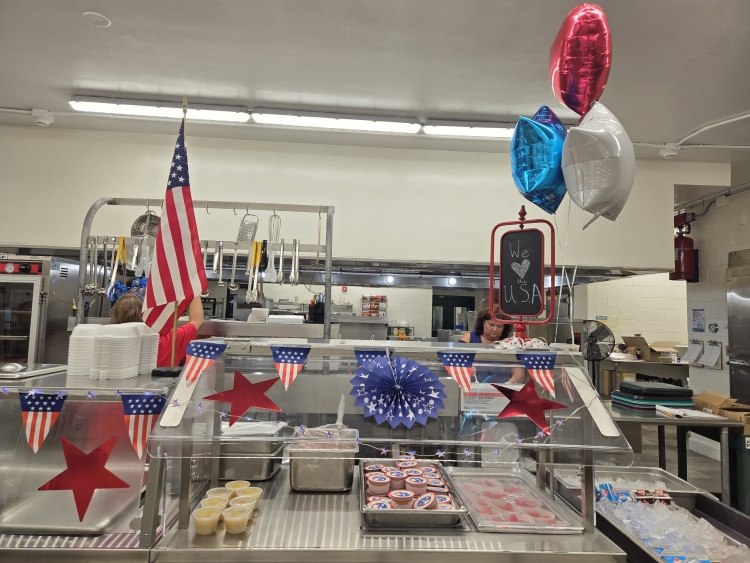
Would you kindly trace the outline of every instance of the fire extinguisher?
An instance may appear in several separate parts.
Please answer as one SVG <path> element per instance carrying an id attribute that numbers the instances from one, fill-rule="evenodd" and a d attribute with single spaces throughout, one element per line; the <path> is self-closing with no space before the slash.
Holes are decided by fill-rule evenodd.
<path id="1" fill-rule="evenodd" d="M 674 249 L 675 265 L 674 272 L 669 275 L 670 280 L 676 280 L 697 281 L 696 264 L 696 253 L 693 240 L 685 235 L 691 232 L 690 222 L 695 220 L 695 213 L 683 213 L 675 216 L 674 221 L 674 225 L 677 230 L 677 235 L 674 239 Z"/>

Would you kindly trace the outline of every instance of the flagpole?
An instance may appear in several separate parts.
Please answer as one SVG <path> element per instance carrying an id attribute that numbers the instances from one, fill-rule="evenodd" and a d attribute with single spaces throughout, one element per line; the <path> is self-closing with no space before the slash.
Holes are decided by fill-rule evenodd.
<path id="1" fill-rule="evenodd" d="M 174 306 L 172 335 L 171 358 L 171 369 L 174 369 L 175 365 L 176 349 L 176 334 L 178 319 L 178 304 L 175 300 Z M 183 145 L 185 142 L 186 115 L 188 107 L 186 94 L 183 97 Z"/>

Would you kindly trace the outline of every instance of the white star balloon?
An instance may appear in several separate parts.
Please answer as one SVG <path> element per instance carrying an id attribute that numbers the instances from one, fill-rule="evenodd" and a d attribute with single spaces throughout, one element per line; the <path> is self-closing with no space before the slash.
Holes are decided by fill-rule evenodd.
<path id="1" fill-rule="evenodd" d="M 567 191 L 574 203 L 584 210 L 595 215 L 585 226 L 584 229 L 600 216 L 614 221 L 627 203 L 634 180 L 635 159 L 633 146 L 623 126 L 603 104 L 596 102 L 577 127 L 570 129 L 564 143 L 561 163 Z"/>

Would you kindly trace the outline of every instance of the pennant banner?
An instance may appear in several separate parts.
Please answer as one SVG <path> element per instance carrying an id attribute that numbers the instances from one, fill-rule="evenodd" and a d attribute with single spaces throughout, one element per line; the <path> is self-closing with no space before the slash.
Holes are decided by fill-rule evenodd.
<path id="1" fill-rule="evenodd" d="M 476 353 L 440 352 L 438 352 L 438 357 L 446 369 L 464 391 L 469 392 L 471 380 L 473 373 L 473 363 Z"/>
<path id="2" fill-rule="evenodd" d="M 279 376 L 286 389 L 293 383 L 297 375 L 304 365 L 310 350 L 310 348 L 283 346 L 271 346 L 272 353 L 276 367 Z"/>
<path id="3" fill-rule="evenodd" d="M 556 355 L 552 354 L 519 354 L 518 359 L 522 361 L 532 378 L 546 391 L 553 397 L 555 397 L 554 368 Z"/>
<path id="4" fill-rule="evenodd" d="M 36 454 L 39 450 L 58 417 L 66 399 L 66 395 L 58 394 L 51 394 L 19 392 L 22 416 L 27 442 Z"/>
<path id="5" fill-rule="evenodd" d="M 195 341 L 190 343 L 187 349 L 187 360 L 183 371 L 186 382 L 190 385 L 194 384 L 205 370 L 223 353 L 226 348 L 226 343 L 206 341 Z"/>
<path id="6" fill-rule="evenodd" d="M 354 352 L 357 362 L 358 366 L 361 367 L 368 361 L 375 359 L 377 357 L 386 357 L 387 355 L 392 353 L 395 349 L 393 348 L 387 350 L 384 348 L 382 349 L 355 349 Z"/>
<path id="7" fill-rule="evenodd" d="M 166 396 L 160 395 L 147 395 L 141 394 L 129 395 L 123 394 L 121 397 L 124 410 L 124 418 L 132 445 L 141 460 L 146 447 L 148 438 L 157 420 L 163 409 L 166 402 Z"/>

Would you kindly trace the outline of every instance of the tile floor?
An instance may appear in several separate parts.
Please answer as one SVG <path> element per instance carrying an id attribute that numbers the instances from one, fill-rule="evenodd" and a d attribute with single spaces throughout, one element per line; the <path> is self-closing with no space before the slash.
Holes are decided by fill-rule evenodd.
<path id="1" fill-rule="evenodd" d="M 688 449 L 688 482 L 710 492 L 717 493 L 721 491 L 720 470 L 720 462 L 692 451 Z M 644 426 L 642 436 L 643 445 L 641 454 L 635 454 L 634 466 L 653 467 L 658 467 L 658 451 L 657 430 L 656 426 Z M 676 475 L 677 467 L 676 428 L 669 426 L 665 426 L 667 466 L 667 471 Z M 630 456 L 601 454 L 597 456 L 597 463 L 613 463 L 619 465 L 628 465 L 630 461 Z"/>

